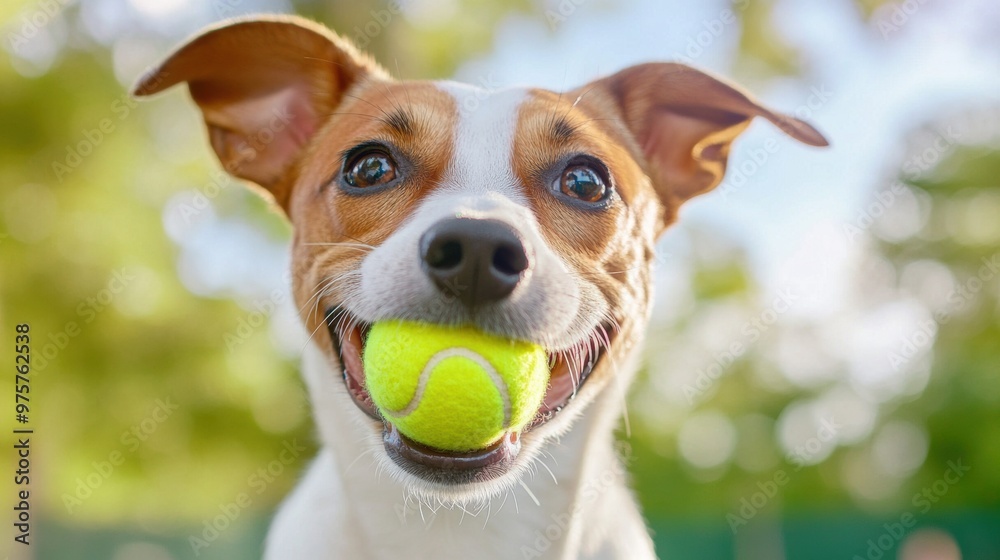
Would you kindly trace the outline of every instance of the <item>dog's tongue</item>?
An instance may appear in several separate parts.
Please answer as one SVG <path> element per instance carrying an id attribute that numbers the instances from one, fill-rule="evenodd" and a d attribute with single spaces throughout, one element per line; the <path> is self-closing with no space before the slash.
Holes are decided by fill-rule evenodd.
<path id="1" fill-rule="evenodd" d="M 548 389 L 539 412 L 544 415 L 557 410 L 566 404 L 578 389 L 579 377 L 584 370 L 583 364 L 570 364 L 571 357 L 561 356 L 554 363 L 550 376 Z"/>
<path id="2" fill-rule="evenodd" d="M 348 330 L 340 332 L 339 336 L 334 336 L 335 341 L 339 337 L 340 343 L 338 348 L 343 368 L 344 379 L 351 396 L 361 409 L 371 416 L 377 418 L 374 404 L 365 388 L 363 363 L 361 354 L 363 346 L 363 334 L 360 328 L 355 327 Z"/>

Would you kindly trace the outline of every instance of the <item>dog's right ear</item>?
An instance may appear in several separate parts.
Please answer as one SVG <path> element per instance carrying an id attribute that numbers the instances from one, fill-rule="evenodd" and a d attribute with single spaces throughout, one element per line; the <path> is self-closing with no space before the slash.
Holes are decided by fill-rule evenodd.
<path id="1" fill-rule="evenodd" d="M 298 17 L 273 16 L 228 22 L 202 33 L 179 48 L 162 63 L 139 79 L 132 92 L 136 97 L 154 94 L 185 81 L 192 97 L 203 113 L 212 146 L 226 170 L 235 176 L 253 181 L 268 190 L 282 207 L 287 208 L 290 185 L 284 180 L 290 168 L 314 134 L 352 86 L 368 78 L 387 78 L 387 74 L 369 58 L 360 54 L 352 45 L 324 27 Z"/>

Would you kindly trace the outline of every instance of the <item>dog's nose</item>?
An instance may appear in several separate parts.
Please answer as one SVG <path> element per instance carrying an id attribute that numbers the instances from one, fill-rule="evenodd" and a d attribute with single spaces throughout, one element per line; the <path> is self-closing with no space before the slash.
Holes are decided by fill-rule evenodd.
<path id="1" fill-rule="evenodd" d="M 497 220 L 465 218 L 450 218 L 438 222 L 422 235 L 419 246 L 423 269 L 442 293 L 455 297 L 468 307 L 499 301 L 509 296 L 526 277 L 531 267 L 530 247 L 509 225 Z"/>

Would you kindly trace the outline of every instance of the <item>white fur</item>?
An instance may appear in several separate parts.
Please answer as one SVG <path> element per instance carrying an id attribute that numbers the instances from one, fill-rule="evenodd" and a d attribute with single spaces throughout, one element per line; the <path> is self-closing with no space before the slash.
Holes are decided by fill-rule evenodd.
<path id="1" fill-rule="evenodd" d="M 352 403 L 339 373 L 319 349 L 310 343 L 304 357 L 304 372 L 324 448 L 299 486 L 282 507 L 267 539 L 267 560 L 344 558 L 373 559 L 406 557 L 448 559 L 580 558 L 641 560 L 654 558 L 652 542 L 625 482 L 625 472 L 612 448 L 612 431 L 621 411 L 621 395 L 612 387 L 598 395 L 596 387 L 588 387 L 555 419 L 521 437 L 522 449 L 513 467 L 496 480 L 458 488 L 427 482 L 403 471 L 384 453 L 380 424 L 367 417 Z M 510 164 L 519 107 L 527 94 L 523 89 L 492 92 L 447 82 L 440 87 L 453 96 L 460 111 L 452 162 L 441 184 L 383 244 L 370 252 L 362 262 L 360 283 L 343 304 L 363 322 L 400 317 L 446 322 L 473 322 L 482 329 L 537 342 L 552 350 L 565 350 L 589 336 L 607 310 L 605 300 L 549 247 Z M 484 316 L 472 314 L 437 291 L 420 268 L 417 240 L 436 221 L 457 216 L 497 219 L 513 226 L 532 248 L 534 260 L 531 276 L 503 303 Z M 627 370 L 614 374 L 629 380 L 635 364 L 626 364 Z"/>
<path id="2" fill-rule="evenodd" d="M 516 179 L 512 171 L 512 153 L 517 124 L 519 107 L 527 96 L 526 90 L 514 88 L 492 92 L 471 85 L 455 82 L 441 82 L 437 86 L 454 98 L 460 114 L 455 135 L 452 162 L 442 183 L 445 189 L 469 195 L 491 196 L 498 193 L 523 206 L 527 206 L 527 199 L 518 187 Z"/>

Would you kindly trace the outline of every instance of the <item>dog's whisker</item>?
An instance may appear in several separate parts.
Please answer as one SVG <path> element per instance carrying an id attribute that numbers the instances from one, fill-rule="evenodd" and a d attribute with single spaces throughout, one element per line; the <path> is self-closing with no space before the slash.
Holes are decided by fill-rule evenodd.
<path id="1" fill-rule="evenodd" d="M 482 528 L 484 529 L 488 526 L 489 522 L 492 512 L 492 501 L 487 501 L 484 505 L 487 509 L 487 514 L 485 518 L 484 523 Z M 504 498 L 504 503 L 506 500 L 506 495 Z M 503 504 L 501 502 L 501 509 Z"/>
<path id="2" fill-rule="evenodd" d="M 482 514 L 484 510 L 488 511 L 491 507 L 492 503 L 492 499 L 487 499 L 485 500 L 481 500 L 481 504 L 479 506 L 476 511 L 476 517 Z"/>
<path id="3" fill-rule="evenodd" d="M 404 490 L 402 493 L 403 504 L 402 508 L 402 512 L 400 516 L 402 523 L 406 525 L 407 518 L 407 514 L 409 513 L 411 505 L 411 496 Z"/>
<path id="4" fill-rule="evenodd" d="M 375 450 L 373 447 L 364 451 L 357 456 L 344 470 L 345 477 L 350 471 L 353 466 L 361 459 L 373 453 Z"/>
<path id="5" fill-rule="evenodd" d="M 595 84 L 581 93 L 573 102 L 572 107 L 576 107 L 582 100 L 585 96 L 598 86 Z"/>
<path id="6" fill-rule="evenodd" d="M 603 279 L 610 275 L 616 275 L 629 273 L 643 268 L 649 266 L 647 263 L 641 263 L 634 266 L 618 270 L 606 270 L 602 269 L 594 270 L 578 270 L 577 273 L 585 277 L 590 278 Z"/>
<path id="7" fill-rule="evenodd" d="M 315 299 L 321 298 L 327 286 L 327 285 L 336 281 L 334 278 L 326 278 L 321 280 L 313 294 L 299 310 L 300 315 Z M 316 309 L 314 308 L 310 315 L 314 314 Z"/>
<path id="8" fill-rule="evenodd" d="M 558 480 L 554 473 L 542 459 L 538 458 L 537 460 L 538 464 L 548 472 L 552 479 L 554 484 L 558 486 Z"/>
<path id="9" fill-rule="evenodd" d="M 579 387 L 583 380 L 582 376 L 585 366 L 584 362 L 583 345 L 578 343 L 572 350 L 573 356 L 572 365 L 576 366 L 577 370 L 575 372 L 575 382 L 573 386 L 573 396 L 575 397 L 579 388 Z M 572 368 L 570 373 L 573 373 Z"/>
<path id="10" fill-rule="evenodd" d="M 410 88 L 404 88 L 404 94 L 407 100 L 407 108 L 411 114 L 412 113 L 413 105 L 412 100 L 410 96 Z M 401 73 L 398 58 L 394 58 L 395 65 L 397 70 L 396 75 L 397 78 L 401 76 Z"/>
<path id="11" fill-rule="evenodd" d="M 346 332 L 350 332 L 350 323 L 353 322 L 348 313 L 340 313 L 335 326 L 335 331 L 342 333 Z"/>
<path id="12" fill-rule="evenodd" d="M 379 111 L 384 115 L 384 118 L 378 118 L 378 120 L 382 122 L 388 126 L 392 126 L 392 122 L 393 118 L 385 109 L 378 105 L 362 97 L 353 95 L 352 94 L 344 93 L 342 96 L 352 98 L 365 103 Z"/>
<path id="13" fill-rule="evenodd" d="M 467 510 L 461 503 L 455 503 L 456 507 L 461 510 L 462 514 L 460 518 L 459 524 L 461 525 L 462 522 L 467 514 L 471 516 L 475 516 Z"/>
<path id="14" fill-rule="evenodd" d="M 383 86 L 383 96 L 396 110 L 400 114 L 410 118 L 410 111 L 405 107 L 400 104 L 393 91 L 389 87 L 388 82 L 382 84 Z"/>
<path id="15" fill-rule="evenodd" d="M 312 311 L 310 312 L 310 316 L 314 316 L 318 310 L 320 301 L 328 294 L 338 282 L 343 282 L 350 278 L 355 274 L 360 274 L 360 270 L 356 269 L 346 272 L 336 277 L 326 277 L 320 281 L 316 290 L 313 294 L 299 310 L 300 315 L 315 299 L 315 304 Z"/>
<path id="16" fill-rule="evenodd" d="M 306 349 L 313 338 L 322 327 L 326 325 L 329 318 L 333 316 L 334 310 L 324 315 L 324 320 L 319 323 L 316 328 L 312 331 L 310 335 L 302 346 L 299 351 L 300 355 Z"/>
<path id="17" fill-rule="evenodd" d="M 558 460 L 556 456 L 550 451 L 546 449 L 539 450 L 541 454 L 546 455 L 552 459 L 554 464 L 558 466 Z"/>
<path id="18" fill-rule="evenodd" d="M 507 501 L 508 497 L 512 494 L 512 490 L 508 489 L 504 494 L 503 500 L 502 500 L 498 509 L 498 513 L 502 511 Z M 489 520 L 489 515 L 492 511 L 492 500 L 489 503 L 489 510 L 487 518 L 487 523 Z"/>
<path id="19" fill-rule="evenodd" d="M 356 116 L 360 116 L 369 118 L 375 120 L 382 121 L 381 117 L 364 113 L 360 113 L 343 111 L 332 111 L 334 112 L 327 113 L 327 117 L 337 116 L 341 115 Z"/>
<path id="20" fill-rule="evenodd" d="M 355 242 L 305 242 L 301 245 L 308 246 L 340 246 L 350 248 L 364 249 L 369 251 L 376 249 L 376 247 L 368 244 Z"/>
<path id="21" fill-rule="evenodd" d="M 322 291 L 324 286 L 329 280 L 328 279 L 324 279 L 319 282 L 317 287 L 310 298 L 298 310 L 299 314 L 303 313 L 307 307 L 309 307 L 313 299 L 317 298 Z"/>
<path id="22" fill-rule="evenodd" d="M 536 506 L 541 507 L 541 505 L 538 499 L 535 495 L 530 489 L 526 483 L 522 478 L 519 482 L 520 485 L 526 492 L 535 504 Z"/>
<path id="23" fill-rule="evenodd" d="M 564 92 L 560 91 L 557 97 L 557 101 L 552 110 L 547 112 L 546 123 L 545 127 L 549 130 L 555 130 L 559 112 L 559 108 L 561 107 L 564 94 Z M 564 75 L 564 81 L 565 79 L 565 73 Z"/>

